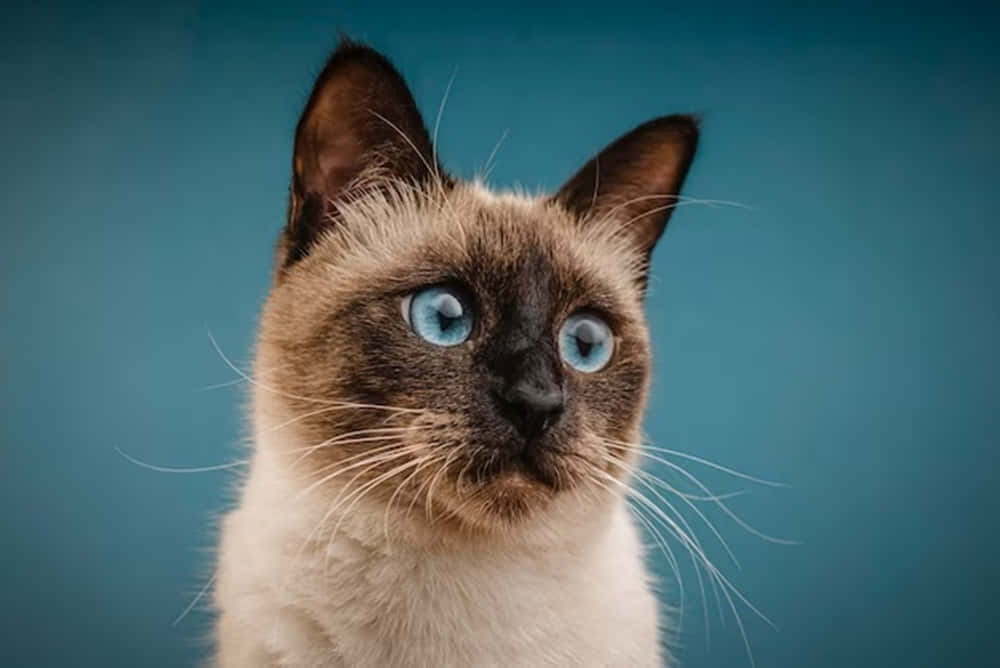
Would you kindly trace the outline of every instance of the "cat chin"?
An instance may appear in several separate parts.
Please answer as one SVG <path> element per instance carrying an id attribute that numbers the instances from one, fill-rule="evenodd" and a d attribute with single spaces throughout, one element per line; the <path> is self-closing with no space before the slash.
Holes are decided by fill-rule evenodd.
<path id="1" fill-rule="evenodd" d="M 566 457 L 549 447 L 534 447 L 522 449 L 516 453 L 509 450 L 498 449 L 499 454 L 487 457 L 485 468 L 480 469 L 480 482 L 492 482 L 515 489 L 526 487 L 540 487 L 556 492 L 567 487 L 568 475 Z"/>
<path id="2" fill-rule="evenodd" d="M 445 502 L 450 508 L 446 512 L 457 524 L 477 532 L 510 531 L 527 526 L 554 513 L 564 513 L 566 508 L 580 508 L 579 498 L 591 503 L 601 495 L 601 490 L 588 490 L 585 479 L 577 472 L 551 457 L 545 461 L 526 465 L 523 460 L 515 459 L 477 481 L 475 485 Z"/>
<path id="3" fill-rule="evenodd" d="M 455 465 L 448 484 L 437 484 L 433 504 L 439 508 L 438 519 L 431 523 L 431 528 L 445 524 L 474 532 L 515 531 L 554 515 L 573 515 L 585 508 L 590 512 L 607 496 L 614 496 L 614 486 L 602 481 L 604 477 L 617 477 L 624 471 L 620 465 L 607 465 L 599 469 L 591 460 L 600 447 L 594 440 L 583 436 L 571 438 L 567 435 L 558 442 L 540 442 L 526 448 L 524 443 L 502 445 L 481 443 L 477 446 L 455 445 L 480 453 L 488 453 Z"/>

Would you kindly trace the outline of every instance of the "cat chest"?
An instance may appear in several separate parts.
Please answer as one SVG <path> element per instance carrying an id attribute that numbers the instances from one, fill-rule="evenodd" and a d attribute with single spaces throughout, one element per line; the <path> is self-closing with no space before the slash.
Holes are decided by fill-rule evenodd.
<path id="1" fill-rule="evenodd" d="M 538 657 L 540 652 L 569 660 L 605 634 L 610 619 L 598 619 L 608 611 L 596 602 L 587 586 L 574 577 L 526 567 L 504 568 L 494 565 L 374 560 L 342 569 L 331 578 L 328 601 L 313 613 L 334 645 L 360 665 L 491 665 L 490 656 L 497 659 L 494 665 L 503 665 L 514 656 Z M 590 646 L 591 657 L 599 649 Z"/>

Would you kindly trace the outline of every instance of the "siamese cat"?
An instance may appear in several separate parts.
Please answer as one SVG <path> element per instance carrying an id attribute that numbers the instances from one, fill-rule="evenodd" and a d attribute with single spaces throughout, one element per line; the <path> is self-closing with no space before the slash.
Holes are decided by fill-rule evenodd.
<path id="1" fill-rule="evenodd" d="M 650 375 L 650 345 L 642 308 L 651 252 L 663 231 L 695 152 L 699 129 L 693 117 L 674 114 L 646 122 L 609 144 L 550 197 L 491 192 L 482 183 L 458 181 L 441 167 L 417 106 L 399 72 L 381 55 L 359 43 L 344 42 L 335 50 L 317 80 L 296 128 L 287 221 L 276 247 L 272 287 L 260 317 L 252 382 L 253 456 L 235 508 L 224 518 L 217 564 L 215 662 L 224 668 L 288 667 L 661 666 L 668 661 L 659 638 L 664 630 L 625 493 L 638 455 L 639 431 Z"/>

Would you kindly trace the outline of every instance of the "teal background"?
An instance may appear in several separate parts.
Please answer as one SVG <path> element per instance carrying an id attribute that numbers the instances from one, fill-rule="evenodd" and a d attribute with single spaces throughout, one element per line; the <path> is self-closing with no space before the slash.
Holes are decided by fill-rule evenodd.
<path id="1" fill-rule="evenodd" d="M 176 466 L 214 465 L 240 457 L 242 387 L 202 388 L 234 379 L 210 346 L 208 328 L 231 357 L 246 361 L 259 304 L 267 288 L 272 239 L 283 220 L 293 122 L 338 28 L 376 45 L 400 64 L 426 114 L 433 117 L 450 76 L 458 72 L 440 131 L 440 155 L 463 176 L 481 166 L 506 128 L 491 182 L 553 188 L 606 141 L 649 117 L 676 110 L 704 113 L 704 141 L 685 192 L 753 206 L 680 209 L 658 251 L 648 308 L 656 351 L 655 384 L 646 426 L 652 441 L 792 485 L 770 490 L 690 467 L 720 491 L 751 489 L 732 506 L 762 530 L 803 542 L 796 548 L 765 543 L 714 512 L 744 569 L 725 568 L 731 578 L 780 628 L 776 632 L 743 610 L 758 666 L 980 666 L 995 662 L 998 529 L 996 510 L 1000 328 L 997 209 L 1000 91 L 997 11 L 961 3 L 747 8 L 738 3 L 543 7 L 539 4 L 414 9 L 378 3 L 288 3 L 250 3 L 32 4 L 5 10 L 0 28 L 2 241 L 0 326 L 2 481 L 0 485 L 0 664 L 7 666 L 181 666 L 204 656 L 208 616 L 200 607 L 175 626 L 170 624 L 206 580 L 213 519 L 225 505 L 232 476 L 223 472 L 171 476 L 139 468 L 117 455 L 116 446 L 145 461 Z M 687 667 L 750 665 L 731 615 L 723 626 L 709 596 L 709 639 L 691 569 L 677 653 Z"/>

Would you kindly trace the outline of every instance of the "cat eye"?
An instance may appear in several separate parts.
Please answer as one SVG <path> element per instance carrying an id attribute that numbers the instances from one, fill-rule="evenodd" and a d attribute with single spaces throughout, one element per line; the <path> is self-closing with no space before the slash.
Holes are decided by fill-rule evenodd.
<path id="1" fill-rule="evenodd" d="M 569 317 L 561 327 L 558 340 L 560 355 L 569 366 L 582 372 L 593 373 L 605 367 L 610 360 L 613 351 L 614 341 L 612 331 L 604 320 L 592 313 L 579 313 Z"/>
<path id="2" fill-rule="evenodd" d="M 473 324 L 473 315 L 471 302 L 460 288 L 441 284 L 421 289 L 405 297 L 402 304 L 403 317 L 415 333 L 426 341 L 439 346 L 454 346 L 466 341 L 471 333 Z"/>

